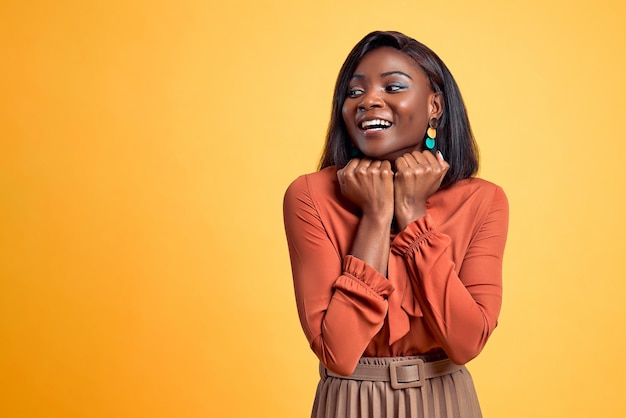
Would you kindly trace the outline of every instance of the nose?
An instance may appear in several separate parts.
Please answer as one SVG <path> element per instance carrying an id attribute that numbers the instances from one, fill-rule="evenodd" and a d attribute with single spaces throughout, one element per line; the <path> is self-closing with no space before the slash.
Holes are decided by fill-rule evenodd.
<path id="1" fill-rule="evenodd" d="M 361 95 L 361 99 L 358 105 L 359 110 L 367 110 L 375 108 L 384 106 L 384 101 L 381 96 L 380 92 L 374 90 L 370 90 Z"/>

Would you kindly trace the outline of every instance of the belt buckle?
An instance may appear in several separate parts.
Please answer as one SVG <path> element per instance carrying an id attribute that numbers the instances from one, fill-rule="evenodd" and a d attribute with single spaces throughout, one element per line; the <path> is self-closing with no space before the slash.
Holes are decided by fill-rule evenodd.
<path id="1" fill-rule="evenodd" d="M 423 385 L 425 378 L 425 372 L 424 361 L 420 358 L 415 359 L 411 359 L 398 361 L 390 363 L 390 382 L 393 389 L 400 389 L 416 387 L 420 387 Z M 398 367 L 406 367 L 408 366 L 417 366 L 417 379 L 412 381 L 404 382 L 398 381 Z"/>

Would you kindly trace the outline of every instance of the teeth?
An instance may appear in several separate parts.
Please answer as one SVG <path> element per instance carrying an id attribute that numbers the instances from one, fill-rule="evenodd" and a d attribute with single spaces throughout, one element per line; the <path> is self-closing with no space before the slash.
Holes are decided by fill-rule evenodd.
<path id="1" fill-rule="evenodd" d="M 383 128 L 390 127 L 391 123 L 387 121 L 379 119 L 373 119 L 375 120 L 370 120 L 362 122 L 361 124 L 361 128 L 366 129 L 372 127 Z"/>

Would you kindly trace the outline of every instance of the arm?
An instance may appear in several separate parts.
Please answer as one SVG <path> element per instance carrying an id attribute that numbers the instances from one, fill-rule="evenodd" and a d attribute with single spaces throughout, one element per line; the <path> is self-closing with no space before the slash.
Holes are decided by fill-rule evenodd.
<path id="1" fill-rule="evenodd" d="M 296 299 L 301 324 L 313 351 L 328 369 L 343 375 L 351 374 L 366 347 L 382 326 L 387 312 L 387 297 L 393 288 L 382 274 L 364 261 L 352 255 L 343 258 L 331 241 L 310 194 L 306 177 L 299 177 L 287 190 L 284 201 L 284 220 L 291 261 Z"/>
<path id="2" fill-rule="evenodd" d="M 375 268 L 382 275 L 387 276 L 387 270 L 390 246 L 390 232 L 394 209 L 393 194 L 393 174 L 390 163 L 386 161 L 376 161 L 365 158 L 363 159 L 352 159 L 344 168 L 337 171 L 337 178 L 340 185 L 342 195 L 357 205 L 361 210 L 362 214 L 351 249 L 351 254 Z"/>
<path id="3" fill-rule="evenodd" d="M 438 230 L 432 219 L 427 215 L 410 224 L 394 241 L 392 251 L 403 255 L 413 286 L 415 297 L 423 308 L 424 318 L 436 339 L 455 363 L 464 364 L 476 356 L 481 351 L 490 335 L 496 326 L 501 305 L 502 291 L 502 260 L 508 225 L 508 203 L 502 190 L 497 187 L 489 209 L 469 245 L 460 272 L 456 273 L 454 264 L 450 257 L 451 238 Z"/>
<path id="4" fill-rule="evenodd" d="M 397 173 L 394 182 L 394 209 L 397 223 L 400 231 L 404 230 L 409 224 L 426 214 L 426 200 L 439 189 L 442 181 L 450 167 L 439 151 L 435 156 L 429 151 L 413 151 L 402 156 L 395 161 Z"/>

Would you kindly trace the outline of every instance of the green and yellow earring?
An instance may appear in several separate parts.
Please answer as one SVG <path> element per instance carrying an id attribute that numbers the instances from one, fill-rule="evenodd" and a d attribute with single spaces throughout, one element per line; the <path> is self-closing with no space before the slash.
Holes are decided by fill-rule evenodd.
<path id="1" fill-rule="evenodd" d="M 437 132 L 436 131 L 438 119 L 433 117 L 433 118 L 429 119 L 428 123 L 428 127 L 426 135 L 425 144 L 426 149 L 430 150 L 434 150 L 436 145 L 436 136 Z"/>

